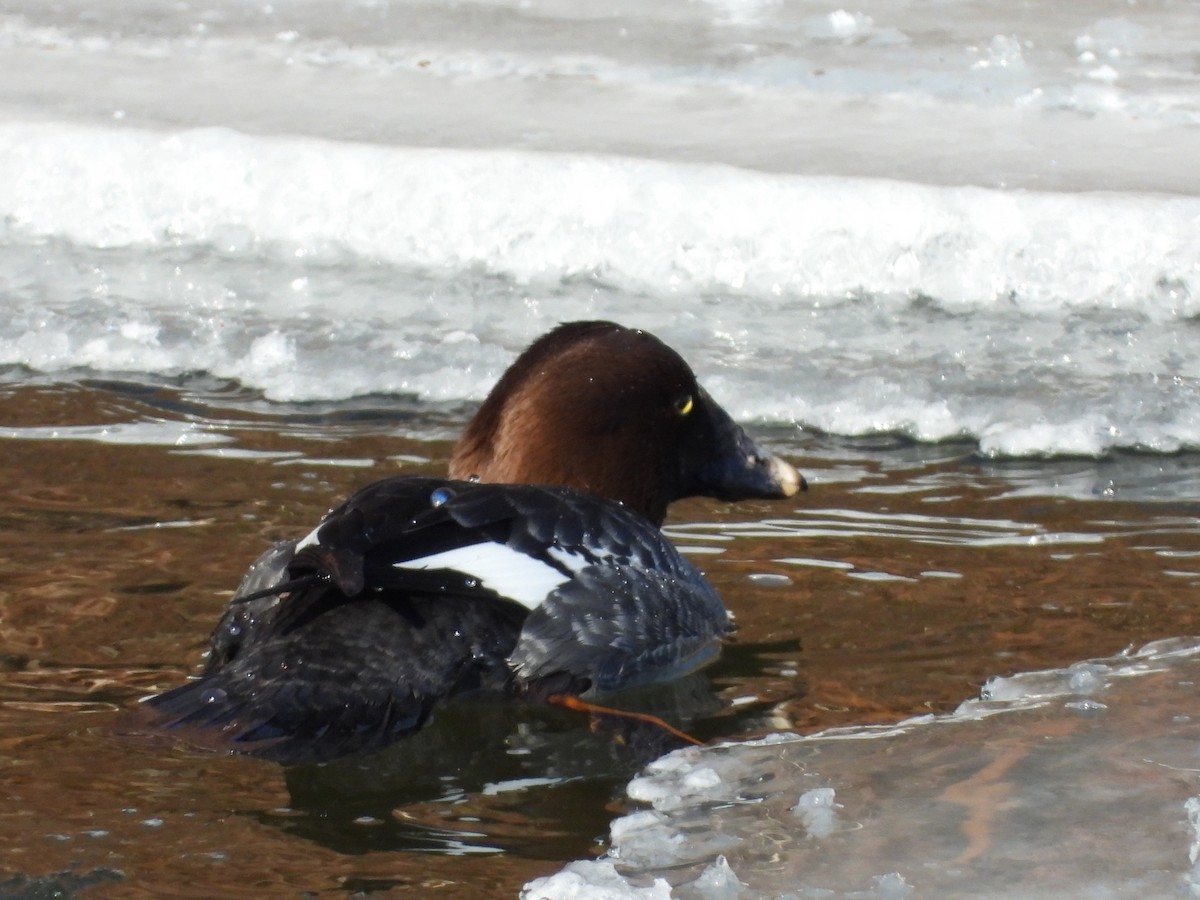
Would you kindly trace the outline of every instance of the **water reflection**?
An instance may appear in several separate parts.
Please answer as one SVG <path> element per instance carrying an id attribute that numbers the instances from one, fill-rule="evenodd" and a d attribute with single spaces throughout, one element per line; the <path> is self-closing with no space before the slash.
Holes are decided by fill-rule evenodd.
<path id="1" fill-rule="evenodd" d="M 588 852 L 607 828 L 610 804 L 626 781 L 646 763 L 684 744 L 668 732 L 650 723 L 616 716 L 587 716 L 541 705 L 481 698 L 465 698 L 444 705 L 424 729 L 378 753 L 286 768 L 285 777 L 291 801 L 285 815 L 276 810 L 257 813 L 262 821 L 342 853 L 359 853 L 374 850 L 413 850 L 449 854 L 508 852 L 532 858 L 554 859 Z M 685 730 L 721 707 L 703 674 L 619 697 L 621 708 L 657 716 Z"/>

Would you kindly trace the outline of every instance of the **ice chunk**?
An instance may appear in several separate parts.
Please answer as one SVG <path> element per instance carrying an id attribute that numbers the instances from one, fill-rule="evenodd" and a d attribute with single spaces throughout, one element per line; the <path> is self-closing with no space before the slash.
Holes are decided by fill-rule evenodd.
<path id="1" fill-rule="evenodd" d="M 733 900 L 744 895 L 744 884 L 739 880 L 725 857 L 722 855 L 717 857 L 716 861 L 704 869 L 700 876 L 680 890 L 679 895 L 683 898 L 696 898 L 696 900 Z"/>
<path id="2" fill-rule="evenodd" d="M 1027 67 L 1022 51 L 1020 41 L 1013 37 L 1002 35 L 995 35 L 989 45 L 986 57 L 979 60 L 971 67 L 976 70 L 989 69 L 1005 69 L 1015 71 L 1023 71 Z"/>
<path id="3" fill-rule="evenodd" d="M 692 793 L 702 793 L 719 785 L 721 780 L 719 775 L 711 768 L 702 768 L 688 773 L 685 778 L 683 784 Z"/>
<path id="4" fill-rule="evenodd" d="M 1189 871 L 1185 874 L 1183 881 L 1191 897 L 1200 897 L 1200 797 L 1191 797 L 1185 802 L 1184 807 L 1192 834 L 1192 839 L 1189 851 L 1189 859 L 1192 865 Z"/>
<path id="5" fill-rule="evenodd" d="M 1107 665 L 1091 661 L 1077 663 L 1064 670 L 1024 673 L 1010 677 L 994 677 L 988 680 L 981 691 L 980 700 L 986 702 L 1034 704 L 1056 697 L 1072 694 L 1090 695 L 1104 688 L 1111 671 Z M 968 701 L 963 711 L 975 705 L 977 701 Z"/>
<path id="6" fill-rule="evenodd" d="M 1073 664 L 1067 671 L 1069 679 L 1068 686 L 1072 692 L 1080 694 L 1091 694 L 1104 687 L 1104 677 L 1108 671 L 1107 667 L 1086 662 Z"/>
<path id="7" fill-rule="evenodd" d="M 602 859 L 593 861 L 580 861 L 571 863 L 560 872 L 550 876 L 536 879 L 525 886 L 520 895 L 523 900 L 671 900 L 673 894 L 666 880 L 657 877 L 649 886 L 641 887 L 632 884 L 620 875 L 611 861 Z"/>
<path id="8" fill-rule="evenodd" d="M 805 792 L 791 811 L 802 821 L 810 836 L 819 839 L 827 837 L 834 832 L 837 822 L 835 792 L 833 788 L 817 788 Z"/>
<path id="9" fill-rule="evenodd" d="M 913 895 L 913 889 L 900 873 L 888 873 L 890 874 L 875 877 L 874 881 L 876 885 L 874 894 L 882 900 L 903 900 Z"/>

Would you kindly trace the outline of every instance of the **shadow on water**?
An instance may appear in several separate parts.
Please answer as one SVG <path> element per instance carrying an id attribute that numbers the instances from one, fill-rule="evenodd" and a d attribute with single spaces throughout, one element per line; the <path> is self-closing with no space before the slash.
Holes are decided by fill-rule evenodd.
<path id="1" fill-rule="evenodd" d="M 619 716 L 580 714 L 543 705 L 481 699 L 464 699 L 445 705 L 422 731 L 378 753 L 321 763 L 290 766 L 283 771 L 291 803 L 288 808 L 247 813 L 259 821 L 341 853 L 356 854 L 378 851 L 413 851 L 455 855 L 505 853 L 540 859 L 559 859 L 588 854 L 606 834 L 614 803 L 628 779 L 648 762 L 684 744 L 658 725 Z M 722 708 L 706 677 L 698 674 L 680 682 L 620 695 L 620 709 L 652 715 L 686 730 Z"/>
<path id="2" fill-rule="evenodd" d="M 98 869 L 85 873 L 64 872 L 38 877 L 16 875 L 0 882 L 0 900 L 61 900 L 79 895 L 96 886 L 109 882 L 120 882 L 123 877 L 120 872 L 107 869 Z"/>

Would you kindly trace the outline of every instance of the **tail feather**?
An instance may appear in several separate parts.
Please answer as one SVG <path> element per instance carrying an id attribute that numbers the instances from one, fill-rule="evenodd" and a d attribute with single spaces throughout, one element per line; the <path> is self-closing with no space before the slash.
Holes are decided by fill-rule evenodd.
<path id="1" fill-rule="evenodd" d="M 223 652 L 210 656 L 210 666 L 199 678 L 145 700 L 165 727 L 211 734 L 201 741 L 287 763 L 316 761 L 378 749 L 421 728 L 441 698 L 477 690 L 507 690 L 512 678 L 506 660 L 516 640 L 524 610 L 452 597 L 423 597 L 385 590 L 349 600 L 330 581 L 321 580 L 296 588 L 278 602 L 238 610 L 254 612 L 255 626 L 234 618 L 226 627 L 238 626 L 239 638 L 217 642 Z"/>
<path id="2" fill-rule="evenodd" d="M 400 704 L 394 696 L 375 706 L 331 709 L 302 705 L 302 691 L 283 690 L 241 696 L 220 686 L 228 681 L 220 675 L 203 677 L 145 700 L 164 727 L 192 733 L 207 732 L 207 737 L 202 742 L 285 763 L 316 762 L 377 749 L 418 730 L 429 718 L 436 697 L 412 698 Z"/>

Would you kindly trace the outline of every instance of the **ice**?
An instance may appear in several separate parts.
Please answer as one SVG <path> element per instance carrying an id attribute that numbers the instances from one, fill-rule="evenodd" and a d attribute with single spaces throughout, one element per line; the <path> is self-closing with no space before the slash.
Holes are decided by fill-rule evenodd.
<path id="1" fill-rule="evenodd" d="M 291 138 L 253 138 L 223 129 L 175 132 L 0 122 L 0 167 L 12 176 L 0 184 L 0 209 L 14 238 L 58 237 L 97 248 L 225 243 L 231 229 L 246 232 L 251 246 L 325 260 L 374 259 L 401 267 L 434 269 L 476 267 L 525 282 L 603 271 L 605 280 L 632 291 L 735 291 L 761 298 L 868 294 L 894 298 L 919 290 L 954 312 L 981 312 L 1005 296 L 1027 313 L 1099 306 L 1170 318 L 1200 312 L 1200 250 L 1193 239 L 1200 200 L 1097 193 L 1072 195 L 936 187 L 892 181 L 754 173 L 707 165 L 669 165 L 649 160 L 394 148 Z M 1164 285 L 1174 285 L 1177 301 L 1167 310 L 1158 302 Z M 291 286 L 302 293 L 309 282 L 302 278 Z"/>
<path id="2" fill-rule="evenodd" d="M 185 3 L 14 0 L 0 22 L 0 309 L 0 364 L 73 378 L 81 371 L 175 377 L 195 372 L 236 380 L 276 401 L 340 401 L 377 393 L 452 403 L 479 400 L 523 344 L 561 319 L 607 317 L 656 331 L 680 350 L 734 416 L 849 434 L 897 432 L 922 441 L 974 440 L 985 457 L 1105 456 L 1120 448 L 1168 455 L 1200 446 L 1200 343 L 1194 336 L 1199 308 L 1200 82 L 1192 66 L 1200 41 L 1191 15 L 1176 4 L 1057 4 L 925 6 L 878 0 L 850 7 L 762 0 L 620 4 L 601 17 L 580 1 L 357 5 L 353 16 L 322 0 Z"/>
<path id="3" fill-rule="evenodd" d="M 892 173 L 949 184 L 1006 182 L 1071 190 L 1097 185 L 1173 190 L 1196 176 L 1179 162 L 1200 109 L 1192 59 L 1198 39 L 1187 7 L 1174 4 L 1121 5 L 1098 2 L 997 7 L 976 3 L 921 7 L 895 0 L 871 0 L 851 7 L 767 0 L 613 5 L 604 17 L 578 2 L 499 2 L 446 8 L 433 4 L 365 4 L 346 16 L 332 3 L 287 0 L 263 5 L 213 0 L 200 9 L 140 3 L 106 5 L 100 17 L 89 0 L 55 3 L 14 0 L 0 23 L 0 47 L 9 77 L 0 86 L 0 107 L 47 116 L 187 127 L 228 125 L 243 131 L 294 133 L 421 146 L 467 147 L 485 144 L 572 153 L 588 148 L 658 158 L 716 160 L 746 167 L 877 176 Z M 1080 54 L 1085 51 L 1122 73 L 1118 86 L 1103 96 L 1081 90 Z M 955 134 L 948 147 L 929 145 L 928 134 Z"/>
<path id="4" fill-rule="evenodd" d="M 684 898 L 704 876 L 729 865 L 746 897 L 1104 897 L 1197 895 L 1200 806 L 1195 782 L 1200 769 L 1200 727 L 1191 716 L 1200 672 L 1200 639 L 1178 637 L 1110 658 L 992 680 L 980 699 L 964 703 L 953 715 L 923 717 L 887 727 L 838 729 L 807 737 L 791 736 L 680 751 L 654 763 L 629 786 L 630 797 L 653 806 L 613 823 L 610 859 L 620 875 L 637 883 L 663 878 Z M 645 845 L 657 852 L 638 856 Z"/>
<path id="5" fill-rule="evenodd" d="M 1099 693 L 1106 687 L 1111 676 L 1125 674 L 1132 670 L 1127 665 L 1116 671 L 1102 663 L 1087 661 L 1074 664 L 1066 669 L 1042 672 L 1024 673 L 1010 677 L 994 677 L 987 682 L 981 692 L 981 701 L 968 701 L 958 711 L 965 713 L 994 701 L 1009 703 L 1038 703 L 1044 700 L 1069 695 L 1080 695 L 1084 697 Z"/>
<path id="6" fill-rule="evenodd" d="M 674 896 L 666 880 L 656 879 L 649 887 L 638 887 L 631 884 L 618 873 L 614 865 L 607 860 L 572 862 L 562 871 L 551 876 L 537 879 L 527 884 L 521 893 L 522 900 L 670 900 Z"/>
<path id="7" fill-rule="evenodd" d="M 628 864 L 646 868 L 659 868 L 667 865 L 676 858 L 686 840 L 685 836 L 662 830 L 664 818 L 658 811 L 642 810 L 623 817 L 611 823 L 614 842 L 619 841 L 624 850 L 613 854 Z"/>
<path id="8" fill-rule="evenodd" d="M 696 879 L 678 891 L 679 897 L 693 897 L 697 900 L 732 900 L 745 895 L 744 886 L 732 869 L 724 856 L 718 856 L 714 862 L 703 870 Z"/>
<path id="9" fill-rule="evenodd" d="M 860 13 L 850 13 L 842 8 L 830 13 L 826 16 L 810 20 L 806 30 L 808 34 L 815 38 L 830 38 L 847 39 L 868 34 L 873 30 L 873 22 L 870 17 Z"/>
<path id="10" fill-rule="evenodd" d="M 873 893 L 882 900 L 903 900 L 913 895 L 912 888 L 899 873 L 888 873 L 890 874 L 874 877 L 875 886 Z"/>
<path id="11" fill-rule="evenodd" d="M 998 68 L 1017 70 L 1024 70 L 1026 66 L 1019 39 L 1004 35 L 997 35 L 992 38 L 988 48 L 986 57 L 974 63 L 973 68 L 979 69 Z"/>
<path id="12" fill-rule="evenodd" d="M 691 359 L 710 390 L 738 417 L 801 424 L 839 433 L 897 431 L 925 441 L 974 436 L 987 456 L 1102 455 L 1119 446 L 1171 453 L 1200 445 L 1200 387 L 1179 374 L 1200 367 L 1200 342 L 1188 340 L 1200 305 L 1200 245 L 1193 239 L 1200 199 L 1123 194 L 1009 192 L 837 177 L 774 174 L 647 160 L 385 147 L 209 130 L 161 134 L 135 128 L 0 122 L 0 214 L 7 220 L 0 255 L 9 314 L 0 321 L 0 365 L 17 363 L 43 371 L 207 372 L 241 381 L 280 401 L 340 399 L 374 393 L 403 393 L 434 401 L 479 399 L 521 346 L 559 320 L 604 315 L 657 331 Z"/>
<path id="13" fill-rule="evenodd" d="M 1200 896 L 1200 797 L 1192 797 L 1187 800 L 1184 805 L 1189 825 L 1192 832 L 1192 841 L 1189 853 L 1189 859 L 1192 864 L 1191 870 L 1185 877 L 1184 881 L 1191 896 Z"/>
<path id="14" fill-rule="evenodd" d="M 635 799 L 651 803 L 657 808 L 669 808 L 687 803 L 689 798 L 709 796 L 721 786 L 722 777 L 716 766 L 694 766 L 686 755 L 677 754 L 654 763 L 648 769 L 651 777 L 635 779 L 629 787 L 630 796 Z M 664 780 L 665 776 L 677 776 Z"/>
<path id="15" fill-rule="evenodd" d="M 838 821 L 836 810 L 838 806 L 835 801 L 835 791 L 831 788 L 816 788 L 804 792 L 791 810 L 803 824 L 810 837 L 818 839 L 830 836 L 837 827 Z"/>
<path id="16" fill-rule="evenodd" d="M 1108 671 L 1107 667 L 1086 663 L 1078 663 L 1068 668 L 1068 687 L 1074 693 L 1086 695 L 1097 692 L 1105 686 L 1104 678 Z"/>

